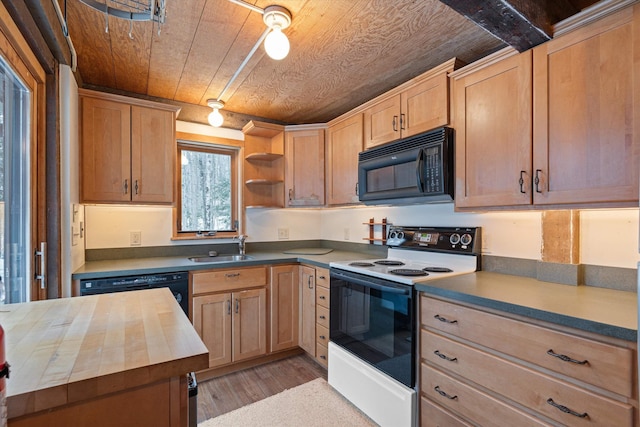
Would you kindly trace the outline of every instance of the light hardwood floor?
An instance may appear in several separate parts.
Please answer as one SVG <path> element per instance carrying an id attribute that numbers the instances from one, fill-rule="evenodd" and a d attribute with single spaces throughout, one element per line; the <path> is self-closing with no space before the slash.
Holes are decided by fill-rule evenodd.
<path id="1" fill-rule="evenodd" d="M 307 355 L 303 354 L 230 374 L 198 383 L 198 423 L 268 397 L 318 378 L 327 379 L 327 371 Z"/>

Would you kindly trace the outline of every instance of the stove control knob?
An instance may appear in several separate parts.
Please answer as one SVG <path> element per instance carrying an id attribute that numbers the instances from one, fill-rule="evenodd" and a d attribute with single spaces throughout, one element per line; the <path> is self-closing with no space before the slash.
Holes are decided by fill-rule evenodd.
<path id="1" fill-rule="evenodd" d="M 390 231 L 389 235 L 389 239 L 395 239 L 397 237 L 397 233 L 394 231 Z"/>
<path id="2" fill-rule="evenodd" d="M 461 244 L 466 246 L 470 244 L 472 241 L 472 236 L 469 234 L 463 234 L 460 241 L 461 241 Z"/>
<path id="3" fill-rule="evenodd" d="M 459 243 L 460 241 L 460 235 L 457 233 L 452 233 L 449 240 L 452 245 L 455 245 Z"/>
<path id="4" fill-rule="evenodd" d="M 403 239 L 404 237 L 405 236 L 403 231 L 399 231 L 398 233 L 397 231 L 397 238 L 399 239 Z"/>

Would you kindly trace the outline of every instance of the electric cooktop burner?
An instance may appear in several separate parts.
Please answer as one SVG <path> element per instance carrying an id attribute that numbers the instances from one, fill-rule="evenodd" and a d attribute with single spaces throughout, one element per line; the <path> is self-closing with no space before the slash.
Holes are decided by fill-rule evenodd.
<path id="1" fill-rule="evenodd" d="M 391 273 L 396 275 L 405 276 L 426 276 L 429 274 L 428 273 L 422 270 L 412 269 L 394 269 L 389 271 Z"/>
<path id="2" fill-rule="evenodd" d="M 406 264 L 402 262 L 395 260 L 377 260 L 379 261 L 374 261 L 375 264 L 387 266 L 401 266 Z"/>
<path id="3" fill-rule="evenodd" d="M 435 266 L 431 267 L 426 267 L 421 270 L 427 272 L 442 273 L 448 273 L 453 272 L 453 270 L 449 268 L 445 267 L 440 267 Z"/>
<path id="4" fill-rule="evenodd" d="M 356 267 L 373 267 L 374 265 L 373 263 L 367 262 L 352 262 L 348 265 Z"/>

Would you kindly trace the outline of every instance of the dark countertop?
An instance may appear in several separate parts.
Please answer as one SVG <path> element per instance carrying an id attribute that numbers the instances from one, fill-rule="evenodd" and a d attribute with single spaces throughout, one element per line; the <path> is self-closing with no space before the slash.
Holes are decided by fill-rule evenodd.
<path id="1" fill-rule="evenodd" d="M 416 290 L 435 296 L 439 296 L 561 325 L 630 341 L 637 341 L 637 321 L 638 301 L 636 293 L 586 286 L 577 286 L 557 284 L 524 277 L 482 271 L 474 274 L 457 276 L 416 285 Z M 371 254 L 340 250 L 334 250 L 324 255 L 285 254 L 281 251 L 264 251 L 247 253 L 254 259 L 234 262 L 199 263 L 188 260 L 186 256 L 125 259 L 88 262 L 71 275 L 76 280 L 183 271 L 190 271 L 217 268 L 230 268 L 269 264 L 302 263 L 327 268 L 330 262 L 342 260 L 374 259 L 379 258 Z"/>
<path id="2" fill-rule="evenodd" d="M 474 274 L 456 276 L 446 279 L 430 281 L 416 286 L 417 290 L 433 296 L 439 296 L 552 323 L 629 341 L 637 341 L 638 298 L 636 293 L 586 286 L 564 285 L 540 281 L 530 278 L 482 271 Z"/>
<path id="3" fill-rule="evenodd" d="M 73 273 L 72 279 L 76 280 L 104 278 L 123 276 L 199 270 L 217 268 L 230 268 L 269 264 L 302 263 L 325 268 L 329 268 L 329 263 L 333 261 L 346 260 L 373 259 L 380 258 L 373 255 L 360 252 L 334 250 L 324 255 L 288 254 L 281 251 L 273 251 L 253 252 L 247 253 L 254 259 L 231 262 L 194 262 L 189 260 L 187 256 L 175 257 L 164 257 L 142 258 L 96 261 L 89 261 Z"/>

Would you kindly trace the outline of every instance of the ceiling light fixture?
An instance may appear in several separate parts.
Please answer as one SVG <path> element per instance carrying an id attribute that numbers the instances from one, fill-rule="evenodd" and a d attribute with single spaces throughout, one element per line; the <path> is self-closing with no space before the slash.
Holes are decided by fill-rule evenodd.
<path id="1" fill-rule="evenodd" d="M 214 110 L 208 115 L 208 120 L 212 127 L 220 127 L 223 123 L 224 120 L 223 117 L 219 111 L 220 109 L 224 108 L 224 102 L 218 100 L 212 99 L 208 99 L 207 102 L 208 106 Z"/>
<path id="2" fill-rule="evenodd" d="M 272 30 L 267 36 L 264 43 L 266 53 L 273 59 L 280 60 L 286 57 L 290 48 L 290 44 L 288 38 L 282 31 L 291 25 L 291 15 L 289 11 L 283 7 L 275 5 L 271 5 L 264 9 L 263 20 L 266 25 Z"/>
<path id="3" fill-rule="evenodd" d="M 228 0 L 231 2 L 242 6 L 259 13 L 263 14 L 263 21 L 268 27 L 255 44 L 221 92 L 217 99 L 208 99 L 206 104 L 214 110 L 208 115 L 208 120 L 211 125 L 215 127 L 220 127 L 223 122 L 223 118 L 219 111 L 225 104 L 221 100 L 224 95 L 249 61 L 264 40 L 266 53 L 273 59 L 280 60 L 287 56 L 290 46 L 288 39 L 282 31 L 290 26 L 292 19 L 291 14 L 286 8 L 275 5 L 269 6 L 263 9 L 247 2 L 243 0 Z"/>

